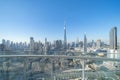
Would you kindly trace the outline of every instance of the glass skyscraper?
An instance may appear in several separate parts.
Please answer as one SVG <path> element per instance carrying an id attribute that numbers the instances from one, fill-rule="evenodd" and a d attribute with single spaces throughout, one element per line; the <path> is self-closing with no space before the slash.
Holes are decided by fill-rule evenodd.
<path id="1" fill-rule="evenodd" d="M 110 31 L 110 49 L 112 49 L 117 50 L 117 27 L 113 27 Z"/>
<path id="2" fill-rule="evenodd" d="M 84 34 L 84 53 L 87 53 L 87 41 L 86 34 Z"/>
<path id="3" fill-rule="evenodd" d="M 66 24 L 64 22 L 64 48 L 66 51 L 67 47 L 67 41 L 66 30 Z"/>

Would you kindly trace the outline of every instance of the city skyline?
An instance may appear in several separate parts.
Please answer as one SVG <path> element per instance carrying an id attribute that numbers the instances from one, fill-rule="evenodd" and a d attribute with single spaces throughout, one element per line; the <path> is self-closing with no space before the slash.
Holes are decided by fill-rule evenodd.
<path id="1" fill-rule="evenodd" d="M 66 28 L 67 40 L 68 42 L 72 41 L 76 41 L 77 37 L 78 38 L 83 41 L 84 37 L 84 32 L 86 32 L 86 36 L 89 42 L 90 41 L 99 39 L 108 41 L 109 39 L 109 31 L 112 27 L 116 26 L 118 30 L 118 40 L 119 42 L 120 28 L 119 30 L 120 22 L 119 24 L 120 18 L 120 12 L 119 7 L 120 9 L 120 4 L 118 0 L 97 0 L 99 1 L 93 0 L 92 1 L 86 0 L 79 0 L 81 1 L 73 0 L 58 0 L 60 1 L 52 0 L 35 0 L 37 1 L 29 0 L 17 0 L 19 1 L 11 0 L 13 1 L 3 0 L 5 1 L 0 1 L 0 14 L 1 12 L 0 19 L 1 23 L 0 24 L 0 38 L 3 39 L 10 40 L 16 42 L 25 41 L 29 42 L 29 38 L 33 36 L 36 41 L 40 40 L 44 42 L 45 37 L 46 39 L 47 37 L 48 41 L 59 40 L 64 40 L 64 20 L 66 23 Z"/>

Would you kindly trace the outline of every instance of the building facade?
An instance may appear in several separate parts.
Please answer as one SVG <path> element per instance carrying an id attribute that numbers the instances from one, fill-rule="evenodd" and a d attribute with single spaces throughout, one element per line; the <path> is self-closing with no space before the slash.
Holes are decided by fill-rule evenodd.
<path id="1" fill-rule="evenodd" d="M 84 37 L 84 53 L 87 53 L 87 39 L 85 34 Z"/>
<path id="2" fill-rule="evenodd" d="M 109 38 L 110 42 L 110 49 L 118 50 L 117 49 L 117 27 L 113 27 L 110 31 L 109 35 L 110 33 L 109 37 L 110 35 L 110 40 Z"/>
<path id="3" fill-rule="evenodd" d="M 64 50 L 68 49 L 67 48 L 67 41 L 66 30 L 66 24 L 64 24 Z"/>

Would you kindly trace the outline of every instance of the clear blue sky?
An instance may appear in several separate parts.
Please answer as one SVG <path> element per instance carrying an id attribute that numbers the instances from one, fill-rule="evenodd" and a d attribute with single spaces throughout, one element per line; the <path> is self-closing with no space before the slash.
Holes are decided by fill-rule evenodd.
<path id="1" fill-rule="evenodd" d="M 47 37 L 49 41 L 60 39 L 63 40 L 63 34 L 64 24 L 64 20 L 66 21 L 67 29 L 67 40 L 70 41 L 75 41 L 77 37 L 78 38 L 83 41 L 83 36 L 85 31 L 88 39 L 89 40 L 95 40 L 100 38 L 100 39 L 108 41 L 109 39 L 109 31 L 113 26 L 117 26 L 118 30 L 118 38 L 119 40 L 120 32 L 120 0 L 0 0 L 0 40 L 4 38 L 4 39 L 8 39 L 14 41 L 29 41 L 29 37 L 31 36 L 35 37 L 33 38 L 38 41 L 39 40 L 43 41 L 45 37 Z"/>

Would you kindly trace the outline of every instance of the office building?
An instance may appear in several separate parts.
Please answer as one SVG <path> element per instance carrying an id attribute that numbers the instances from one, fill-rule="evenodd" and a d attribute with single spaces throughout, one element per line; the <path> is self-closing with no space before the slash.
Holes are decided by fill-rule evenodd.
<path id="1" fill-rule="evenodd" d="M 113 27 L 110 31 L 109 35 L 110 33 L 110 49 L 118 50 L 117 49 L 117 27 Z"/>
<path id="2" fill-rule="evenodd" d="M 34 38 L 32 37 L 30 37 L 30 50 L 33 51 L 34 51 Z"/>
<path id="3" fill-rule="evenodd" d="M 84 53 L 87 53 L 87 42 L 86 33 L 84 36 Z"/>
<path id="4" fill-rule="evenodd" d="M 101 48 L 101 40 L 99 38 L 96 42 L 96 46 L 97 48 Z"/>
<path id="5" fill-rule="evenodd" d="M 45 43 L 44 47 L 45 51 L 44 55 L 48 54 L 47 53 L 47 46 L 48 48 L 47 42 L 47 38 L 45 38 Z"/>

